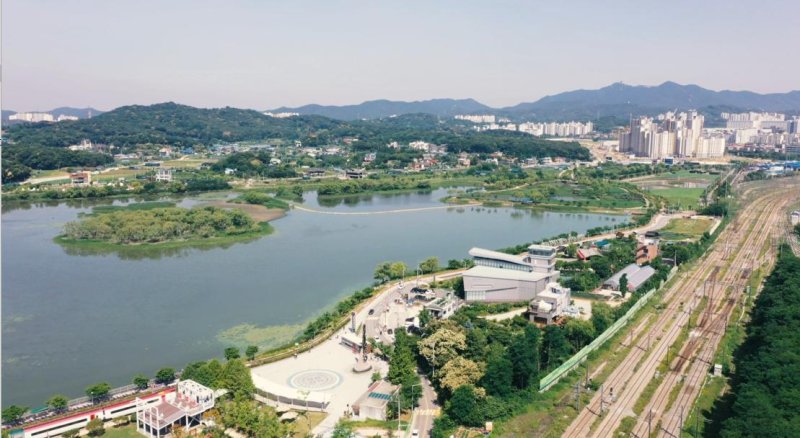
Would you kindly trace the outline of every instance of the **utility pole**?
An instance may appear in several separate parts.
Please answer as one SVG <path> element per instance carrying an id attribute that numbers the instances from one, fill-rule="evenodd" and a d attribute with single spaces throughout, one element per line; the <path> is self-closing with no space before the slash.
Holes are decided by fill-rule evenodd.
<path id="1" fill-rule="evenodd" d="M 604 406 L 603 395 L 603 386 L 601 383 L 600 390 L 600 414 L 602 415 L 604 409 L 603 404 Z"/>
<path id="2" fill-rule="evenodd" d="M 589 382 L 589 366 L 587 362 L 587 364 L 585 378 L 585 384 L 588 388 Z"/>
<path id="3" fill-rule="evenodd" d="M 400 405 L 401 399 L 401 389 L 402 385 L 398 385 L 398 391 L 397 389 L 398 398 L 397 396 L 398 401 L 398 405 L 397 418 L 398 422 L 397 429 L 398 435 L 400 435 L 400 425 L 401 409 Z"/>
<path id="4" fill-rule="evenodd" d="M 576 412 L 580 412 L 580 381 L 579 381 L 577 382 L 576 383 Z"/>
<path id="5" fill-rule="evenodd" d="M 648 415 L 648 438 L 651 436 L 651 427 L 652 413 L 652 409 L 650 409 Z"/>

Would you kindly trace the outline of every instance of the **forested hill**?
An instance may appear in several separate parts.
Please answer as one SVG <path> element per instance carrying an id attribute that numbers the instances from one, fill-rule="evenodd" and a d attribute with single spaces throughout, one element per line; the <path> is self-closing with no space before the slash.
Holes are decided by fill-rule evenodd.
<path id="1" fill-rule="evenodd" d="M 320 115 L 335 119 L 344 120 L 375 119 L 399 115 L 421 113 L 450 118 L 458 114 L 493 113 L 494 109 L 472 99 L 433 99 L 431 100 L 407 102 L 401 101 L 379 100 L 367 101 L 360 104 L 339 106 L 311 104 L 295 108 L 282 107 L 271 111 L 276 112 L 296 112 L 302 115 Z"/>
<path id="2" fill-rule="evenodd" d="M 318 116 L 308 116 L 280 119 L 267 116 L 253 110 L 230 108 L 204 109 L 181 105 L 169 102 L 147 106 L 124 106 L 90 119 L 55 123 L 42 123 L 18 125 L 10 127 L 7 134 L 8 139 L 14 143 L 29 146 L 47 146 L 64 147 L 88 139 L 94 142 L 126 146 L 148 143 L 187 146 L 223 141 L 259 140 L 274 138 L 300 138 L 316 132 L 338 127 L 340 122 Z"/>

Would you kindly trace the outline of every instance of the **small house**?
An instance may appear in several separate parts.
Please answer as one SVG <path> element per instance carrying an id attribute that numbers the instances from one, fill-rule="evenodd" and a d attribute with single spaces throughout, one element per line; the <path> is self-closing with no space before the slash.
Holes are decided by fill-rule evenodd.
<path id="1" fill-rule="evenodd" d="M 368 389 L 352 406 L 354 416 L 360 420 L 364 420 L 373 419 L 383 421 L 387 420 L 386 414 L 388 405 L 392 398 L 393 394 L 397 392 L 398 387 L 383 380 L 380 380 L 373 383 Z"/>
<path id="2" fill-rule="evenodd" d="M 76 187 L 79 186 L 86 186 L 91 185 L 91 172 L 76 172 L 70 174 L 70 181 L 72 185 Z"/>

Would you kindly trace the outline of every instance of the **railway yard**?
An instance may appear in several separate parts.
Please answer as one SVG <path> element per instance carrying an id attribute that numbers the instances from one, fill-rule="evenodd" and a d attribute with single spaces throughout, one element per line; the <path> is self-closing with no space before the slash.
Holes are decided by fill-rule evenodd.
<path id="1" fill-rule="evenodd" d="M 624 337 L 619 351 L 626 355 L 619 364 L 603 381 L 563 434 L 564 437 L 609 437 L 621 432 L 637 437 L 680 437 L 687 426 L 686 421 L 708 375 L 713 369 L 717 349 L 729 324 L 738 322 L 745 314 L 745 305 L 757 291 L 748 287 L 755 273 L 769 271 L 775 260 L 778 243 L 787 237 L 786 210 L 800 199 L 800 180 L 793 178 L 760 183 L 734 183 L 739 200 L 738 211 L 704 256 L 682 271 L 665 286 L 660 311 L 647 316 Z"/>

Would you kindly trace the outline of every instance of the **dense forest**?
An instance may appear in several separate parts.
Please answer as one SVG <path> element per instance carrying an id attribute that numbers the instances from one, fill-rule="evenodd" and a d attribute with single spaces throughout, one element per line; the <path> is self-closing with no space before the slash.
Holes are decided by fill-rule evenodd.
<path id="1" fill-rule="evenodd" d="M 113 211 L 67 223 L 64 228 L 64 234 L 67 239 L 101 241 L 116 244 L 154 243 L 180 240 L 201 239 L 224 236 L 239 235 L 260 231 L 260 226 L 240 210 L 226 210 L 213 207 L 189 208 L 161 208 L 142 210 Z"/>
<path id="2" fill-rule="evenodd" d="M 67 149 L 35 146 L 31 147 L 12 145 L 4 145 L 2 151 L 3 183 L 22 181 L 29 177 L 32 169 L 41 170 L 49 170 L 67 167 L 94 167 L 113 162 L 113 158 L 109 155 L 84 151 L 72 151 Z"/>
<path id="3" fill-rule="evenodd" d="M 7 134 L 9 140 L 15 144 L 63 147 L 88 139 L 96 143 L 113 144 L 120 147 L 151 143 L 178 146 L 191 146 L 219 141 L 236 141 L 281 138 L 295 139 L 314 132 L 337 127 L 341 123 L 318 116 L 305 116 L 280 119 L 266 116 L 256 111 L 232 108 L 202 109 L 171 103 L 164 103 L 148 106 L 124 106 L 90 119 L 52 123 L 21 124 L 10 127 Z"/>
<path id="4" fill-rule="evenodd" d="M 274 139 L 301 140 L 306 146 L 317 146 L 333 143 L 344 137 L 358 138 L 353 147 L 361 151 L 379 151 L 394 141 L 403 144 L 419 140 L 447 146 L 450 152 L 490 153 L 498 151 L 521 158 L 550 156 L 574 159 L 590 159 L 589 151 L 574 142 L 555 142 L 537 138 L 520 132 L 506 131 L 475 132 L 464 123 L 429 115 L 415 114 L 365 121 L 342 122 L 319 116 L 302 116 L 279 119 L 264 115 L 256 111 L 232 108 L 202 109 L 171 103 L 163 103 L 149 106 L 124 106 L 90 119 L 54 123 L 21 124 L 10 127 L 7 133 L 9 142 L 16 145 L 63 147 L 88 139 L 96 143 L 113 144 L 118 147 L 129 147 L 141 144 L 163 144 L 181 147 L 211 144 L 217 142 L 253 141 Z"/>
<path id="5" fill-rule="evenodd" d="M 747 337 L 734 356 L 735 372 L 731 383 L 730 408 L 721 424 L 720 437 L 783 437 L 796 436 L 800 427 L 800 356 L 800 258 L 794 256 L 788 246 L 784 246 L 772 274 L 767 278 L 764 288 L 756 300 L 747 331 Z"/>

